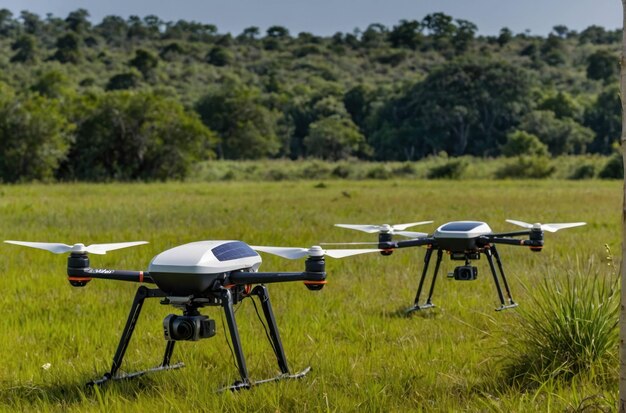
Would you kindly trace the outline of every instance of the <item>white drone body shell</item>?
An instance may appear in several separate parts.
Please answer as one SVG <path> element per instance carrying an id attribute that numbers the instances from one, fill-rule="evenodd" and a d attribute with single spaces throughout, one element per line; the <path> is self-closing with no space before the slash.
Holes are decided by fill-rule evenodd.
<path id="1" fill-rule="evenodd" d="M 262 261 L 261 257 L 246 244 L 240 241 L 225 240 L 223 241 L 199 241 L 178 246 L 165 251 L 154 257 L 149 266 L 149 272 L 165 273 L 199 274 L 218 274 L 243 269 L 257 271 Z"/>
<path id="2" fill-rule="evenodd" d="M 461 252 L 476 250 L 476 239 L 481 236 L 494 233 L 491 229 L 485 222 L 475 221 L 454 221 L 442 225 L 436 229 L 432 236 L 437 240 L 439 246 L 448 251 L 455 252 Z"/>
<path id="3" fill-rule="evenodd" d="M 442 225 L 436 229 L 433 235 L 434 238 L 457 238 L 466 239 L 475 238 L 484 235 L 491 234 L 492 232 L 491 228 L 485 222 L 473 221 L 454 221 Z"/>
<path id="4" fill-rule="evenodd" d="M 194 242 L 178 246 L 163 252 L 154 257 L 149 266 L 150 275 L 159 288 L 175 296 L 186 296 L 201 293 L 212 287 L 216 279 L 226 276 L 229 272 L 242 270 L 253 272 L 257 271 L 262 261 L 260 256 L 246 244 L 240 241 L 227 240 L 225 241 L 204 241 Z"/>

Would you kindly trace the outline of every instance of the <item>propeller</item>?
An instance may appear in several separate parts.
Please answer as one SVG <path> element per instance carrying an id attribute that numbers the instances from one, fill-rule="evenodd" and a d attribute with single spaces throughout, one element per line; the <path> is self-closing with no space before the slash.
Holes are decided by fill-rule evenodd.
<path id="1" fill-rule="evenodd" d="M 412 238 L 417 238 L 429 235 L 421 232 L 405 231 L 405 229 L 414 226 L 432 223 L 434 221 L 423 221 L 421 222 L 417 222 L 391 225 L 387 224 L 379 225 L 367 225 L 345 224 L 335 224 L 335 226 L 350 229 L 362 231 L 368 233 L 388 233 L 394 235 L 400 235 Z"/>
<path id="2" fill-rule="evenodd" d="M 335 258 L 342 258 L 354 255 L 381 251 L 377 249 L 323 249 L 319 246 L 313 246 L 310 248 L 284 247 L 258 246 L 251 246 L 253 250 L 269 253 L 289 259 L 296 259 L 303 258 L 308 256 L 313 257 L 322 257 L 326 255 Z"/>
<path id="3" fill-rule="evenodd" d="M 103 255 L 108 251 L 135 246 L 138 245 L 146 244 L 149 242 L 143 241 L 117 243 L 99 244 L 94 244 L 87 246 L 81 243 L 70 245 L 59 243 L 29 242 L 23 241 L 6 240 L 5 243 L 18 245 L 45 250 L 56 254 L 60 254 L 68 252 L 77 253 L 89 253 Z"/>
<path id="4" fill-rule="evenodd" d="M 524 228 L 531 229 L 538 229 L 550 232 L 556 232 L 561 229 L 576 227 L 586 225 L 586 222 L 564 223 L 554 223 L 544 224 L 538 223 L 532 224 L 516 220 L 506 219 L 506 221 L 512 224 L 520 226 Z"/>

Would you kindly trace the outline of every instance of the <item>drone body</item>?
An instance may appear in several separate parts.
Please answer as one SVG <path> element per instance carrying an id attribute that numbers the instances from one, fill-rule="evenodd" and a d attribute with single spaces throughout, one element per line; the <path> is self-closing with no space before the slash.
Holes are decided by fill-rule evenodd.
<path id="1" fill-rule="evenodd" d="M 477 280 L 478 268 L 470 265 L 472 260 L 478 260 L 482 254 L 486 255 L 501 306 L 495 310 L 502 310 L 518 306 L 513 300 L 496 244 L 527 246 L 531 251 L 540 252 L 544 245 L 544 231 L 555 232 L 561 229 L 585 225 L 585 222 L 549 224 L 529 224 L 521 221 L 507 220 L 507 222 L 523 227 L 524 231 L 494 233 L 487 223 L 480 221 L 453 221 L 439 226 L 431 235 L 424 233 L 408 233 L 396 232 L 397 234 L 413 238 L 408 240 L 393 241 L 393 228 L 405 229 L 410 226 L 433 222 L 427 221 L 408 224 L 392 225 L 370 225 L 336 224 L 336 226 L 363 231 L 369 233 L 378 233 L 378 246 L 384 255 L 391 255 L 395 249 L 408 247 L 425 246 L 427 249 L 424 261 L 424 265 L 413 306 L 409 308 L 408 312 L 434 307 L 432 297 L 440 265 L 445 251 L 454 260 L 465 260 L 465 265 L 457 266 L 452 274 L 452 278 L 461 281 Z M 426 303 L 419 302 L 433 251 L 437 251 L 437 259 Z M 506 290 L 506 300 L 501 286 Z M 528 239 L 518 239 L 525 235 Z"/>
<path id="2" fill-rule="evenodd" d="M 478 249 L 477 240 L 480 236 L 485 236 L 493 233 L 490 227 L 485 222 L 471 221 L 454 221 L 442 225 L 436 229 L 432 236 L 439 246 L 443 249 L 450 252 L 459 253 Z"/>
<path id="3" fill-rule="evenodd" d="M 378 249 L 358 250 L 322 250 L 319 246 L 308 249 L 297 248 L 253 247 L 263 251 L 286 253 L 292 258 L 305 258 L 305 272 L 257 272 L 262 260 L 253 248 L 244 242 L 231 240 L 227 241 L 200 241 L 183 245 L 164 251 L 153 258 L 149 266 L 149 271 L 131 271 L 107 269 L 95 269 L 90 267 L 89 253 L 104 254 L 108 251 L 147 243 L 142 241 L 127 243 L 86 245 L 13 241 L 5 242 L 49 251 L 58 254 L 69 252 L 67 274 L 72 286 L 83 287 L 93 279 L 104 279 L 156 284 L 157 288 L 149 288 L 143 285 L 138 288 L 110 370 L 102 378 L 88 383 L 100 385 L 108 381 L 132 378 L 151 372 L 180 368 L 182 363 L 170 364 L 176 341 L 195 341 L 215 336 L 215 321 L 200 313 L 199 309 L 208 306 L 221 306 L 224 312 L 237 365 L 241 379 L 226 388 L 233 390 L 250 387 L 255 384 L 284 379 L 302 377 L 310 371 L 310 367 L 296 374 L 290 373 L 265 283 L 303 281 L 309 290 L 320 290 L 326 284 L 325 255 L 339 258 L 369 252 L 378 252 Z M 119 374 L 119 370 L 139 317 L 144 301 L 149 298 L 160 298 L 163 305 L 170 305 L 182 311 L 183 315 L 170 314 L 163 320 L 163 330 L 167 344 L 161 364 L 155 368 L 128 374 Z M 233 306 L 244 299 L 258 297 L 268 330 L 268 336 L 281 373 L 276 377 L 254 382 L 249 378 Z"/>

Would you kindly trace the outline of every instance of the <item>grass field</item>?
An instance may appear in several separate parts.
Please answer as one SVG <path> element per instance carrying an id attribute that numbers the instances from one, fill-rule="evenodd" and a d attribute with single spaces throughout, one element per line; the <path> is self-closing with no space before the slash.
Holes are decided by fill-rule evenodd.
<path id="1" fill-rule="evenodd" d="M 385 181 L 309 181 L 191 184 L 29 185 L 0 187 L 0 228 L 3 239 L 91 243 L 148 240 L 150 244 L 91 258 L 92 267 L 145 270 L 152 256 L 177 244 L 206 239 L 237 239 L 260 245 L 308 246 L 323 241 L 373 241 L 374 237 L 333 227 L 334 223 L 398 223 L 432 219 L 436 223 L 415 229 L 427 233 L 448 220 L 486 220 L 495 231 L 515 229 L 505 219 L 550 222 L 587 221 L 588 226 L 546 235 L 546 247 L 541 254 L 530 253 L 526 248 L 499 248 L 519 309 L 496 313 L 497 296 L 484 259 L 478 262 L 479 278 L 476 282 L 456 282 L 441 278 L 434 296 L 435 310 L 406 318 L 401 311 L 412 303 L 423 262 L 424 249 L 404 249 L 387 258 L 376 254 L 327 261 L 328 285 L 321 292 L 309 292 L 301 283 L 269 285 L 269 289 L 291 371 L 311 366 L 313 371 L 302 380 L 266 384 L 241 393 L 214 392 L 238 378 L 217 307 L 202 310 L 217 321 L 217 336 L 195 343 L 179 343 L 172 360 L 185 362 L 185 369 L 152 374 L 131 382 L 117 382 L 100 389 L 86 389 L 83 384 L 108 370 L 137 285 L 96 279 L 85 288 L 71 288 L 65 277 L 66 257 L 9 245 L 1 246 L 2 333 L 0 337 L 0 411 L 143 411 L 252 411 L 256 412 L 345 411 L 485 411 L 502 412 L 547 411 L 580 411 L 587 406 L 614 410 L 617 393 L 617 375 L 599 381 L 592 371 L 577 376 L 570 382 L 551 380 L 527 391 L 504 385 L 500 377 L 507 346 L 526 334 L 518 316 L 532 303 L 531 296 L 542 279 L 562 279 L 579 270 L 590 277 L 613 276 L 604 244 L 620 253 L 621 183 L 596 181 L 449 181 L 389 180 Z M 162 318 L 173 311 L 154 300 L 146 303 L 122 369 L 129 372 L 158 365 L 163 351 Z M 236 312 L 252 379 L 272 377 L 279 371 L 251 302 L 245 299 Z M 302 271 L 302 263 L 264 255 L 261 270 Z M 453 269 L 454 263 L 444 259 L 443 274 Z"/>

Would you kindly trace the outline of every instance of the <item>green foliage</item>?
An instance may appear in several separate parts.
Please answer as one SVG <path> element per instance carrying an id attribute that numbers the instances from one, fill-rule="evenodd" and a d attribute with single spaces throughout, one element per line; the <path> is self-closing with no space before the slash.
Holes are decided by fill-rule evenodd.
<path id="1" fill-rule="evenodd" d="M 349 119 L 340 117 L 339 115 L 332 115 L 314 122 L 309 125 L 309 134 L 305 137 L 303 142 L 308 154 L 313 157 L 330 160 L 335 160 L 345 159 L 351 156 L 368 152 L 368 148 L 362 135 L 354 123 Z"/>
<path id="2" fill-rule="evenodd" d="M 236 86 L 228 100 L 238 106 L 216 103 L 214 116 L 202 111 L 203 122 L 218 131 L 224 142 L 217 149 L 220 157 L 229 159 L 337 157 L 306 150 L 305 139 L 312 140 L 310 127 L 338 122 L 341 139 L 349 141 L 360 134 L 365 142 L 356 150 L 344 151 L 339 155 L 384 161 L 416 161 L 443 151 L 455 156 L 499 157 L 510 132 L 523 131 L 536 135 L 549 149 L 550 155 L 596 153 L 609 154 L 621 128 L 621 108 L 614 83 L 620 36 L 618 31 L 592 26 L 578 33 L 558 25 L 548 37 L 532 36 L 503 28 L 498 36 L 477 36 L 476 24 L 442 13 L 431 13 L 420 19 L 407 19 L 390 26 L 374 23 L 353 32 L 324 36 L 303 32 L 293 37 L 285 26 L 275 25 L 263 33 L 253 25 L 237 36 L 219 32 L 214 24 L 182 20 L 167 22 L 154 15 L 128 17 L 108 16 L 92 24 L 87 9 L 76 9 L 63 18 L 48 15 L 44 18 L 24 10 L 17 17 L 4 8 L 0 13 L 0 54 L 6 56 L 1 78 L 22 95 L 32 88 L 47 97 L 63 99 L 87 99 L 90 94 L 106 91 L 138 89 L 167 94 L 187 108 L 201 108 L 208 95 L 219 95 L 232 80 Z M 236 115 L 230 123 L 221 121 L 227 109 Z M 55 71 L 65 81 L 57 82 L 44 76 Z M 85 119 L 73 118 L 78 125 Z M 335 116 L 342 120 L 323 120 Z"/>
<path id="3" fill-rule="evenodd" d="M 64 35 L 58 39 L 56 44 L 57 50 L 52 57 L 53 60 L 57 60 L 62 63 L 71 63 L 76 64 L 80 62 L 82 58 L 82 53 L 80 49 L 80 38 L 74 33 L 71 32 Z"/>
<path id="4" fill-rule="evenodd" d="M 522 155 L 511 159 L 503 166 L 495 172 L 495 177 L 499 179 L 505 179 L 509 178 L 518 179 L 526 179 L 530 178 L 535 179 L 547 178 L 554 173 L 555 167 L 551 165 L 548 157 L 542 156 L 534 156 Z"/>
<path id="5" fill-rule="evenodd" d="M 70 81 L 63 72 L 57 69 L 53 69 L 42 73 L 36 78 L 35 83 L 31 86 L 31 90 L 40 94 L 48 98 L 59 99 L 72 95 L 72 91 Z"/>
<path id="6" fill-rule="evenodd" d="M 549 155 L 548 148 L 544 143 L 542 143 L 538 137 L 523 131 L 516 130 L 507 134 L 507 140 L 502 149 L 502 154 L 507 157 L 511 157 L 523 155 L 546 157 Z"/>
<path id="7" fill-rule="evenodd" d="M 209 52 L 206 57 L 206 62 L 218 67 L 225 66 L 232 62 L 233 58 L 232 54 L 227 48 L 220 46 L 214 46 Z"/>
<path id="8" fill-rule="evenodd" d="M 142 74 L 144 78 L 149 78 L 157 66 L 159 61 L 157 57 L 150 52 L 142 49 L 138 49 L 135 53 L 134 58 L 129 61 L 129 66 L 135 68 Z"/>
<path id="9" fill-rule="evenodd" d="M 11 58 L 10 61 L 13 63 L 17 62 L 22 63 L 35 63 L 37 56 L 36 40 L 33 36 L 26 34 L 19 37 L 16 41 L 11 44 L 11 49 L 16 52 Z"/>
<path id="10" fill-rule="evenodd" d="M 579 165 L 568 178 L 571 179 L 577 180 L 594 178 L 596 174 L 596 166 L 591 163 L 584 163 Z"/>
<path id="11" fill-rule="evenodd" d="M 62 178 L 95 181 L 124 180 L 154 180 L 181 179 L 185 177 L 194 163 L 211 157 L 216 141 L 215 134 L 202 125 L 196 115 L 188 113 L 178 102 L 147 92 L 137 92 L 117 91 L 94 97 L 95 102 L 84 102 L 89 108 L 76 132 L 76 141 L 61 172 Z"/>
<path id="12" fill-rule="evenodd" d="M 525 388 L 529 386 L 539 386 L 550 379 L 570 380 L 581 374 L 592 374 L 600 380 L 606 380 L 613 375 L 618 363 L 617 349 L 618 345 L 619 292 L 618 285 L 619 278 L 616 273 L 600 274 L 590 264 L 590 268 L 577 272 L 571 271 L 564 277 L 546 275 L 543 281 L 536 286 L 530 305 L 520 310 L 520 315 L 517 325 L 511 327 L 511 331 L 516 331 L 515 337 L 510 340 L 504 368 L 505 376 L 512 384 Z"/>
<path id="13" fill-rule="evenodd" d="M 589 146 L 590 150 L 597 153 L 610 154 L 612 150 L 613 143 L 618 141 L 621 131 L 621 121 L 622 111 L 619 90 L 616 84 L 603 90 L 587 110 L 585 114 L 585 125 L 595 132 L 595 136 L 594 140 Z"/>
<path id="14" fill-rule="evenodd" d="M 449 159 L 446 159 L 445 163 L 438 165 L 434 167 L 428 172 L 427 177 L 429 179 L 461 179 L 463 175 L 467 168 L 468 164 L 467 160 L 462 158 L 453 158 Z"/>
<path id="15" fill-rule="evenodd" d="M 34 180 L 51 180 L 60 162 L 65 159 L 71 140 L 72 126 L 63 115 L 59 101 L 32 94 L 24 95 L 17 95 L 5 85 L 0 83 L 0 178 L 6 182 L 12 182 Z"/>
<path id="16" fill-rule="evenodd" d="M 618 56 L 609 50 L 605 49 L 599 49 L 588 57 L 587 62 L 586 74 L 589 79 L 597 80 L 601 80 L 608 82 L 616 79 L 619 73 L 619 61 Z"/>
<path id="17" fill-rule="evenodd" d="M 116 74 L 110 78 L 106 85 L 105 90 L 109 91 L 131 89 L 137 88 L 140 85 L 142 76 L 138 71 L 134 69 L 128 72 Z"/>
<path id="18" fill-rule="evenodd" d="M 569 154 L 577 154 L 584 153 L 587 145 L 594 140 L 594 134 L 592 130 L 581 125 L 571 118 L 558 119 L 552 111 L 541 110 L 531 112 L 526 115 L 519 127 L 522 130 L 537 136 L 544 143 L 548 146 L 550 153 L 554 155 Z"/>
<path id="19" fill-rule="evenodd" d="M 623 158 L 622 154 L 616 151 L 607 159 L 605 164 L 599 172 L 598 176 L 603 179 L 624 179 L 624 171 Z"/>

